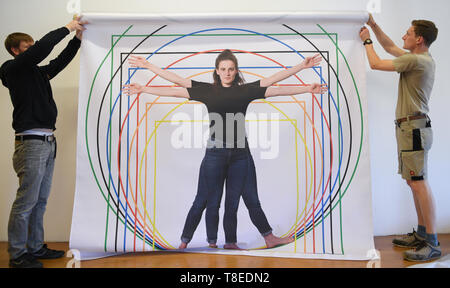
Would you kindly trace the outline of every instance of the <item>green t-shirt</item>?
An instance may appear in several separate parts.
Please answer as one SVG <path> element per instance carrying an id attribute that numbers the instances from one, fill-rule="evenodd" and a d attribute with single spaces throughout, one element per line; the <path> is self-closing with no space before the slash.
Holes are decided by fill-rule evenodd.
<path id="1" fill-rule="evenodd" d="M 396 71 L 400 73 L 398 96 L 396 111 L 396 119 L 397 119 L 420 113 L 428 114 L 429 110 L 428 103 L 430 98 L 435 76 L 435 64 L 433 59 L 429 53 L 427 52 L 420 54 L 407 53 L 393 60 L 393 63 Z"/>

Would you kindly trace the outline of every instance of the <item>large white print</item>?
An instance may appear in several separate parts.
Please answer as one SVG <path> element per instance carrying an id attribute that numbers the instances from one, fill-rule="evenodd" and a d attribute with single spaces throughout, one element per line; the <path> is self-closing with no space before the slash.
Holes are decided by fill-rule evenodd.
<path id="1" fill-rule="evenodd" d="M 217 239 L 217 249 L 208 245 L 204 212 L 185 251 L 263 256 L 341 259 L 368 259 L 368 252 L 374 249 L 373 236 L 367 120 L 364 50 L 357 33 L 368 16 L 364 14 L 305 14 L 210 15 L 84 15 L 90 23 L 82 40 L 78 127 L 77 178 L 70 247 L 79 250 L 83 259 L 90 253 L 115 253 L 176 250 L 180 247 L 182 232 L 190 209 L 200 190 L 202 160 L 208 147 L 210 132 L 242 118 L 256 173 L 254 187 L 258 202 L 270 226 L 273 235 L 289 242 L 271 247 L 259 229 L 244 191 L 237 210 L 236 243 L 242 250 L 226 249 L 223 223 L 228 189 L 232 184 L 223 179 Z M 228 48 L 238 59 L 240 72 L 246 83 L 251 83 L 295 66 L 309 57 L 321 57 L 320 63 L 294 74 L 270 87 L 309 87 L 316 82 L 327 88 L 321 92 L 257 99 L 251 102 L 245 114 L 221 118 L 211 114 L 203 103 L 183 98 L 164 97 L 146 93 L 126 94 L 122 92 L 124 86 L 135 83 L 145 87 L 183 89 L 149 70 L 129 65 L 130 56 L 144 57 L 148 62 L 183 78 L 205 83 L 212 83 L 216 57 Z M 214 126 L 209 125 L 215 116 Z"/>

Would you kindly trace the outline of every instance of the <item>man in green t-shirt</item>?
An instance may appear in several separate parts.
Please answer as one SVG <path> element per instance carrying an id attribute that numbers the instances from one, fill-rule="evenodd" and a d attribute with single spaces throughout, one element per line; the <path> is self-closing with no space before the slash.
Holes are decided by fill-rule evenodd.
<path id="1" fill-rule="evenodd" d="M 396 134 L 398 153 L 399 168 L 398 172 L 411 188 L 413 196 L 418 219 L 418 230 L 394 239 L 393 245 L 415 249 L 404 252 L 404 259 L 411 261 L 426 261 L 441 257 L 441 248 L 437 239 L 435 207 L 434 200 L 431 189 L 427 181 L 427 164 L 428 152 L 432 144 L 432 138 L 431 121 L 427 114 L 430 110 L 428 105 L 434 81 L 435 69 L 435 63 L 428 50 L 430 46 L 437 37 L 438 30 L 433 22 L 425 20 L 413 20 L 411 26 L 403 37 L 404 45 L 402 50 L 380 29 L 371 14 L 367 23 L 371 28 L 382 47 L 390 54 L 397 58 L 390 60 L 384 60 L 379 58 L 373 47 L 369 30 L 364 26 L 360 31 L 360 37 L 365 47 L 370 66 L 373 70 L 390 71 L 397 71 L 400 75 L 396 113 Z"/>

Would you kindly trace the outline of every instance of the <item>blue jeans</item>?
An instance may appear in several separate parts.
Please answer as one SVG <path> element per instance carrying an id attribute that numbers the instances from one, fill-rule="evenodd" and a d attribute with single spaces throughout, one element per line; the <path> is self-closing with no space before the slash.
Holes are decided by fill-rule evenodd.
<path id="1" fill-rule="evenodd" d="M 16 198 L 12 206 L 8 224 L 8 251 L 11 259 L 15 259 L 26 253 L 34 253 L 43 247 L 44 235 L 43 218 L 50 191 L 54 166 L 54 162 L 56 150 L 56 140 L 51 142 L 35 139 L 19 141 L 15 141 L 15 151 L 13 157 L 13 165 L 19 179 L 19 187 L 17 191 Z"/>
<path id="2" fill-rule="evenodd" d="M 189 243 L 193 236 L 193 234 L 199 223 L 203 213 L 206 207 L 205 219 L 208 243 L 213 244 L 217 242 L 217 236 L 219 217 L 219 210 L 223 192 L 223 187 L 226 182 L 225 211 L 223 221 L 226 243 L 237 243 L 237 238 L 236 234 L 237 226 L 237 213 L 241 195 L 249 211 L 250 217 L 253 223 L 264 237 L 272 232 L 272 230 L 262 209 L 258 198 L 256 180 L 256 173 L 253 159 L 248 148 L 218 148 L 212 147 L 207 149 L 201 164 L 199 178 L 197 195 L 187 216 L 181 239 L 185 243 Z"/>

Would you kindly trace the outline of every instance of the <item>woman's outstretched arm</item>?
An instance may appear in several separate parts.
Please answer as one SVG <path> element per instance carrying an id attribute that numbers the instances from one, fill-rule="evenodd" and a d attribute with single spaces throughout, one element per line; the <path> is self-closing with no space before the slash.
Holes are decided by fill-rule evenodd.
<path id="1" fill-rule="evenodd" d="M 190 99 L 189 94 L 186 88 L 163 87 L 162 88 L 158 87 L 147 87 L 136 83 L 133 83 L 128 85 L 124 85 L 122 91 L 125 94 L 129 96 L 130 95 L 144 93 L 151 94 L 159 96 L 168 97 L 173 97 Z"/>
<path id="2" fill-rule="evenodd" d="M 294 87 L 271 87 L 267 88 L 265 95 L 266 98 L 270 97 L 279 96 L 287 96 L 307 93 L 322 94 L 327 92 L 328 90 L 326 84 L 322 84 L 314 83 L 308 86 Z"/>
<path id="3" fill-rule="evenodd" d="M 318 65 L 321 62 L 322 58 L 319 53 L 314 55 L 315 56 L 307 57 L 299 64 L 290 68 L 286 69 L 276 73 L 269 77 L 261 79 L 260 82 L 260 86 L 263 87 L 268 87 L 293 75 L 299 72 L 304 69 L 311 68 Z"/>
<path id="4" fill-rule="evenodd" d="M 184 78 L 175 73 L 171 72 L 166 69 L 162 69 L 159 67 L 147 61 L 144 57 L 131 55 L 128 60 L 132 68 L 144 68 L 149 70 L 163 78 L 175 84 L 184 88 L 192 88 L 192 82 L 190 79 Z"/>

